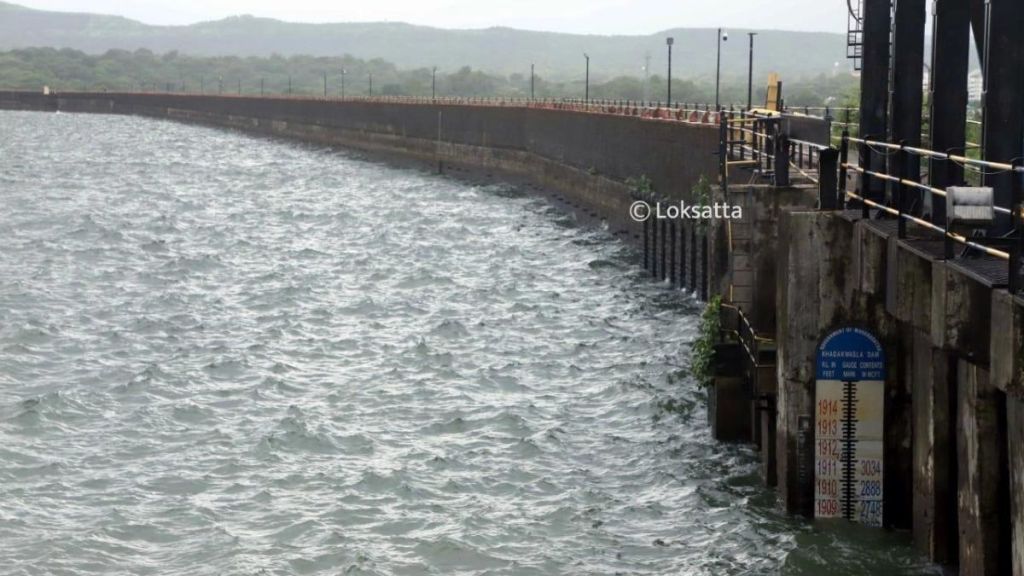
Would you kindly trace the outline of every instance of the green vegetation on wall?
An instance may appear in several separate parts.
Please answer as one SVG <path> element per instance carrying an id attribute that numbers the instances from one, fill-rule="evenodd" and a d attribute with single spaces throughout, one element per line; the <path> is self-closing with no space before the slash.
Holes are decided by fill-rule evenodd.
<path id="1" fill-rule="evenodd" d="M 649 198 L 654 191 L 653 183 L 649 177 L 645 174 L 638 177 L 631 177 L 626 179 L 626 185 L 629 189 L 635 198 Z"/>
<path id="2" fill-rule="evenodd" d="M 714 376 L 715 350 L 715 345 L 720 342 L 721 334 L 721 311 L 722 301 L 721 296 L 714 296 L 706 305 L 700 320 L 698 337 L 692 346 L 691 367 L 691 375 L 701 386 L 707 386 L 711 384 Z"/>

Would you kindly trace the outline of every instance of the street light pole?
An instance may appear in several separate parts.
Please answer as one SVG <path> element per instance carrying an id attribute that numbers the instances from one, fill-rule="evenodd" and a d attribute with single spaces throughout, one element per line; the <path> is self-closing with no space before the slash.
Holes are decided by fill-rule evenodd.
<path id="1" fill-rule="evenodd" d="M 585 53 L 584 56 L 586 60 L 586 65 L 585 88 L 585 102 L 589 103 L 589 88 L 590 66 L 590 56 Z"/>
<path id="2" fill-rule="evenodd" d="M 437 68 L 435 65 L 432 70 L 432 99 L 436 99 L 436 78 Z"/>
<path id="3" fill-rule="evenodd" d="M 373 78 L 372 71 L 368 73 L 368 89 L 369 97 L 371 97 L 372 99 L 373 93 Z"/>
<path id="4" fill-rule="evenodd" d="M 720 84 L 721 62 L 721 43 L 728 40 L 728 33 L 723 34 L 721 28 L 719 28 L 717 41 L 718 45 L 717 56 L 716 81 L 716 111 L 721 110 L 720 101 Z"/>
<path id="5" fill-rule="evenodd" d="M 328 96 L 327 79 L 327 71 L 323 72 L 323 95 L 325 100 L 326 100 Z"/>
<path id="6" fill-rule="evenodd" d="M 341 98 L 344 99 L 345 97 L 345 78 L 347 74 L 347 70 L 342 68 L 341 73 Z"/>
<path id="7" fill-rule="evenodd" d="M 672 52 L 674 41 L 674 37 L 668 37 L 666 41 L 668 53 L 667 90 L 667 104 L 670 109 L 672 105 Z"/>
<path id="8" fill-rule="evenodd" d="M 530 87 L 531 89 L 531 100 L 535 100 L 535 64 L 531 63 Z"/>
<path id="9" fill-rule="evenodd" d="M 644 74 L 643 95 L 643 101 L 646 102 L 650 100 L 650 71 L 651 53 L 646 51 L 645 56 L 645 63 L 643 68 Z"/>
<path id="10" fill-rule="evenodd" d="M 747 109 L 752 110 L 752 91 L 753 73 L 754 51 L 754 38 L 757 34 L 757 32 L 750 32 L 748 34 L 750 39 L 748 77 L 748 90 Z"/>

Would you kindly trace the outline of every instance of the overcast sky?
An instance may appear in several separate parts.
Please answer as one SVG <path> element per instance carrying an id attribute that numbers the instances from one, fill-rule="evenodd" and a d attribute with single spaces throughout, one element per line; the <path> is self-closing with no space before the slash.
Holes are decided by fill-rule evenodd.
<path id="1" fill-rule="evenodd" d="M 398 21 L 448 28 L 478 28 L 504 26 L 523 29 L 602 34 L 647 34 L 675 27 L 724 27 L 843 32 L 846 27 L 846 6 L 843 0 L 439 0 L 130 0 L 6 0 L 39 9 L 116 14 L 152 24 L 184 24 L 242 14 L 248 14 L 297 22 Z"/>

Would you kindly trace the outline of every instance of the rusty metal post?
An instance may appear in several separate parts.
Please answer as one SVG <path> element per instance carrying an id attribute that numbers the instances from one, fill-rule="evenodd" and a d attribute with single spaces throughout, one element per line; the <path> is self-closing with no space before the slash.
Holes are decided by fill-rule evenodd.
<path id="1" fill-rule="evenodd" d="M 674 220 L 669 223 L 670 253 L 669 281 L 674 288 L 677 284 L 677 270 L 676 241 L 677 237 L 676 228 L 676 223 Z"/>
<path id="2" fill-rule="evenodd" d="M 837 210 L 840 205 L 839 183 L 837 175 L 839 152 L 836 148 L 828 148 L 819 151 L 819 209 L 825 211 L 830 211 Z"/>
<path id="3" fill-rule="evenodd" d="M 687 254 L 687 239 L 686 226 L 684 222 L 680 222 L 679 229 L 679 240 L 680 244 L 679 261 L 679 281 L 678 286 L 681 288 L 685 288 L 687 279 L 686 278 L 687 265 L 688 261 Z"/>
<path id="4" fill-rule="evenodd" d="M 656 217 L 657 205 L 651 207 L 654 212 L 652 214 L 649 218 L 649 221 L 652 217 L 654 220 L 651 225 L 652 231 L 652 255 L 650 271 L 652 277 L 657 278 L 658 243 L 658 222 Z"/>
<path id="5" fill-rule="evenodd" d="M 698 255 L 697 238 L 696 226 L 691 222 L 690 229 L 690 267 L 689 288 L 692 292 L 696 292 L 697 286 L 697 259 Z"/>
<path id="6" fill-rule="evenodd" d="M 847 165 L 849 161 L 849 140 L 850 136 L 848 128 L 843 130 L 841 139 L 838 162 L 839 173 L 838 180 L 839 192 L 838 207 L 845 208 L 846 202 L 846 189 L 848 177 L 848 170 Z"/>
<path id="7" fill-rule="evenodd" d="M 657 279 L 663 280 L 668 276 L 667 259 L 667 246 L 669 238 L 668 221 L 666 220 L 661 220 L 661 272 Z"/>
<path id="8" fill-rule="evenodd" d="M 704 301 L 708 301 L 710 285 L 708 276 L 709 264 L 709 244 L 707 235 L 706 233 L 701 235 L 701 265 L 702 271 L 701 276 L 700 299 Z"/>
<path id="9" fill-rule="evenodd" d="M 790 185 L 790 144 L 788 136 L 781 132 L 781 127 L 776 124 L 776 129 L 774 153 L 774 183 L 776 187 L 784 187 Z"/>
<path id="10" fill-rule="evenodd" d="M 649 245 L 650 243 L 650 227 L 649 218 L 643 221 L 643 265 L 644 269 L 649 269 L 650 255 Z"/>
<path id="11" fill-rule="evenodd" d="M 860 155 L 859 162 L 860 168 L 864 171 L 861 176 L 861 185 L 858 192 L 862 198 L 870 198 L 869 191 L 872 183 L 872 179 L 869 173 L 871 164 L 871 149 L 867 142 L 871 136 L 861 136 L 863 142 L 860 146 Z M 862 212 L 862 217 L 866 219 L 870 217 L 869 207 L 866 202 L 860 201 Z"/>

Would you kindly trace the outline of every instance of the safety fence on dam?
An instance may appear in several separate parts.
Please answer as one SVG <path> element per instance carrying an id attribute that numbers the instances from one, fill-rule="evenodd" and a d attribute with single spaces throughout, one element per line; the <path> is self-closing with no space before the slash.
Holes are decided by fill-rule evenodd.
<path id="1" fill-rule="evenodd" d="M 962 574 L 1024 574 L 1024 306 L 1015 283 L 1019 237 L 1008 233 L 1005 218 L 1020 219 L 1019 163 L 982 163 L 954 154 L 835 132 L 826 115 L 652 107 L 623 102 L 533 102 L 493 100 L 347 99 L 150 94 L 0 92 L 0 108 L 146 115 L 410 157 L 446 169 L 460 167 L 505 173 L 558 193 L 570 207 L 598 217 L 642 250 L 643 264 L 655 278 L 692 291 L 710 303 L 713 377 L 708 388 L 711 423 L 718 439 L 752 444 L 760 452 L 764 482 L 777 487 L 787 510 L 828 522 L 850 520 L 881 528 L 911 530 L 916 544 L 936 562 L 959 565 Z M 916 158 L 949 170 L 979 170 L 1013 178 L 1013 201 L 922 179 L 910 165 Z M 742 219 L 635 218 L 630 209 L 636 201 L 657 205 L 688 201 L 741 207 Z"/>

